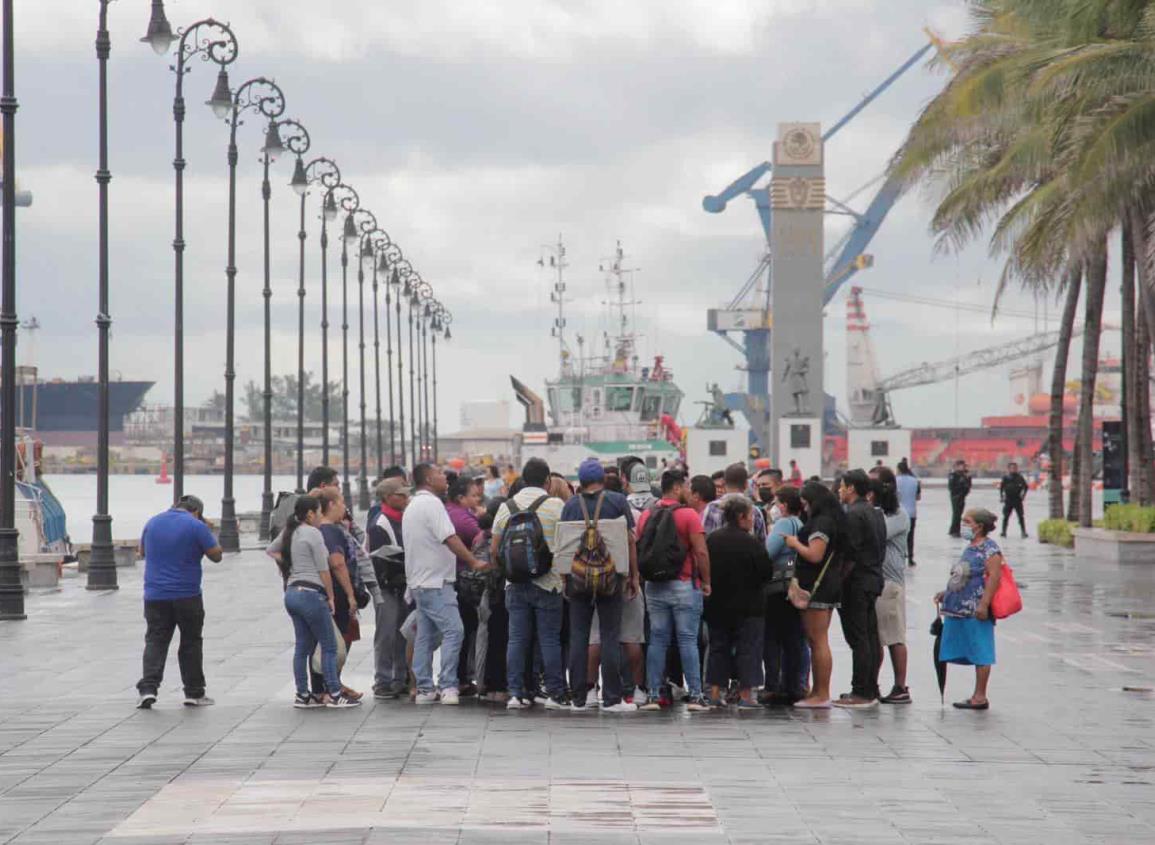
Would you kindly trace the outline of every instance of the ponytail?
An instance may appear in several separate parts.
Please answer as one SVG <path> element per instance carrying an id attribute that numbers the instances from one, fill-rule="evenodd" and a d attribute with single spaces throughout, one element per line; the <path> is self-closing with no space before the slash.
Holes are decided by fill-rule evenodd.
<path id="1" fill-rule="evenodd" d="M 291 546 L 293 534 L 300 525 L 307 523 L 308 514 L 319 510 L 320 506 L 318 499 L 312 496 L 305 495 L 298 497 L 294 505 L 294 512 L 288 519 L 282 535 L 282 545 L 281 556 L 278 563 L 283 579 L 287 582 L 292 569 L 292 559 Z"/>

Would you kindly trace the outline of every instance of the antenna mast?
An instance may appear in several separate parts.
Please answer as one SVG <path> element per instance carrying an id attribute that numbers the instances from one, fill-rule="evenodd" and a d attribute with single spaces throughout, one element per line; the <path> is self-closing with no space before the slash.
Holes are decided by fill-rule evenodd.
<path id="1" fill-rule="evenodd" d="M 558 340 L 559 369 L 562 376 L 572 375 L 572 364 L 565 339 L 566 318 L 565 320 L 566 286 L 564 280 L 564 271 L 568 264 L 565 259 L 566 251 L 560 232 L 556 246 L 546 246 L 542 248 L 551 253 L 549 257 L 549 266 L 556 270 L 556 279 L 550 296 L 551 302 L 557 306 L 557 314 L 550 334 Z M 545 267 L 544 255 L 538 262 L 539 266 Z"/>

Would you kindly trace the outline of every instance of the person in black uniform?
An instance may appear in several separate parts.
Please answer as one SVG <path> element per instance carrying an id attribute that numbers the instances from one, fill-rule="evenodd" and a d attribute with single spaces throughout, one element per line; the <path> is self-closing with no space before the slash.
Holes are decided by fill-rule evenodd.
<path id="1" fill-rule="evenodd" d="M 1029 489 L 1028 483 L 1024 477 L 1019 471 L 1017 463 L 1011 461 L 1007 468 L 1007 473 L 1000 482 L 1000 499 L 1003 504 L 1003 519 L 1001 536 L 1005 538 L 1011 513 L 1017 514 L 1022 536 L 1027 539 L 1028 535 L 1025 525 L 1024 510 L 1024 501 Z"/>
<path id="2" fill-rule="evenodd" d="M 961 537 L 961 519 L 965 508 L 966 498 L 971 489 L 972 481 L 964 460 L 957 460 L 952 471 L 948 477 L 948 489 L 951 501 L 952 513 L 949 535 L 955 537 Z"/>

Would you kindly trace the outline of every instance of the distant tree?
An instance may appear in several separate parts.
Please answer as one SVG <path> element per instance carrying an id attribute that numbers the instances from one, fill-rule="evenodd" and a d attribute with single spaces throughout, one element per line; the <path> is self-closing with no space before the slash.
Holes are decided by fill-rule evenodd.
<path id="1" fill-rule="evenodd" d="M 272 378 L 272 411 L 274 419 L 295 419 L 297 412 L 298 390 L 297 377 L 294 373 Z M 306 421 L 319 423 L 322 419 L 322 388 L 320 383 L 314 380 L 312 372 L 306 372 L 304 379 L 304 408 Z M 262 392 L 263 385 L 251 380 L 244 387 L 244 401 L 247 415 L 250 420 L 263 419 L 264 408 Z M 329 382 L 330 421 L 339 419 L 343 412 L 340 382 Z"/>

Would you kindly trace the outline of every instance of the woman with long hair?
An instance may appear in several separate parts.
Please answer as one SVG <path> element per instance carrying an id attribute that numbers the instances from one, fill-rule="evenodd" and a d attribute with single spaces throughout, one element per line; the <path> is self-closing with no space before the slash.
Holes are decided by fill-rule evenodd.
<path id="1" fill-rule="evenodd" d="M 284 605 L 294 625 L 296 641 L 293 659 L 293 670 L 296 687 L 294 706 L 300 708 L 328 707 L 337 708 L 357 706 L 360 702 L 343 695 L 337 665 L 337 642 L 332 617 L 335 611 L 332 574 L 325 543 L 317 526 L 321 515 L 321 505 L 316 497 L 302 496 L 297 499 L 284 531 L 266 551 L 276 559 L 285 584 Z M 308 663 L 319 643 L 320 649 L 324 692 L 310 693 Z"/>
<path id="2" fill-rule="evenodd" d="M 786 537 L 785 544 L 797 553 L 795 575 L 800 587 L 812 593 L 808 607 L 801 612 L 803 628 L 810 646 L 813 683 L 810 695 L 794 703 L 795 707 L 811 709 L 827 709 L 831 707 L 830 682 L 832 671 L 832 657 L 828 637 L 833 610 L 840 606 L 843 559 L 847 530 L 846 517 L 841 505 L 830 489 L 818 482 L 806 482 L 800 492 L 806 518 L 799 535 Z"/>
<path id="3" fill-rule="evenodd" d="M 975 666 L 976 680 L 974 692 L 970 698 L 953 704 L 958 709 L 989 710 L 987 691 L 992 666 L 995 662 L 995 623 L 989 608 L 1002 576 L 1003 556 L 997 543 L 990 537 L 997 525 L 997 517 L 991 512 L 982 508 L 965 511 L 961 522 L 962 536 L 969 541 L 959 560 L 953 567 L 945 590 L 936 594 L 934 600 L 943 618 L 943 626 L 939 657 L 942 662 Z"/>
<path id="4" fill-rule="evenodd" d="M 320 503 L 320 518 L 318 525 L 326 546 L 329 566 L 333 576 L 334 588 L 334 619 L 348 647 L 352 641 L 353 622 L 356 617 L 358 606 L 350 568 L 357 564 L 351 558 L 343 522 L 347 509 L 339 488 L 322 488 L 309 494 L 317 497 Z M 343 693 L 353 699 L 360 700 L 363 694 L 343 685 Z M 314 685 L 320 679 L 314 677 Z"/>

